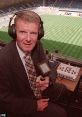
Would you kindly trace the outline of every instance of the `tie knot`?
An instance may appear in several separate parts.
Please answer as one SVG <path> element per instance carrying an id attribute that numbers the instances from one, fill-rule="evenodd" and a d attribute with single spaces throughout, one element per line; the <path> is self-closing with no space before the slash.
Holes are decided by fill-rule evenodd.
<path id="1" fill-rule="evenodd" d="M 24 58 L 25 62 L 27 60 L 31 61 L 31 55 L 29 54 L 25 54 Z"/>
<path id="2" fill-rule="evenodd" d="M 23 56 L 26 58 L 26 57 L 30 57 L 32 55 L 29 53 L 27 53 Z"/>

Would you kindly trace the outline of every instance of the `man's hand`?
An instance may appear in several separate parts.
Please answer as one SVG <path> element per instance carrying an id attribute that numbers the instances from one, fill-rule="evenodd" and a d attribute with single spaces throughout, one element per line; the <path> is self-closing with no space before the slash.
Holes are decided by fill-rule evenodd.
<path id="1" fill-rule="evenodd" d="M 43 111 L 48 105 L 48 103 L 49 99 L 40 99 L 38 100 L 37 101 L 37 111 Z"/>
<path id="2" fill-rule="evenodd" d="M 42 91 L 46 89 L 49 85 L 49 77 L 48 76 L 44 77 L 40 76 L 38 78 L 37 76 L 36 84 L 37 88 L 38 88 Z"/>

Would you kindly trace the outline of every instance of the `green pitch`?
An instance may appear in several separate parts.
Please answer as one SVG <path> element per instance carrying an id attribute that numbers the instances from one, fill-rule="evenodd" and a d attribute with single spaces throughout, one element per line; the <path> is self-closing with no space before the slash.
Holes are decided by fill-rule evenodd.
<path id="1" fill-rule="evenodd" d="M 42 18 L 44 22 L 45 33 L 44 40 L 42 40 L 43 43 L 45 48 L 49 50 L 50 51 L 58 50 L 59 52 L 60 53 L 65 55 L 68 56 L 80 59 L 82 59 L 82 18 L 78 17 L 62 16 L 48 15 L 44 15 L 46 16 L 42 16 Z"/>
<path id="2" fill-rule="evenodd" d="M 47 49 L 51 52 L 55 51 L 56 50 L 60 51 L 58 52 L 60 53 L 67 56 L 73 57 L 78 59 L 82 59 L 82 18 L 78 17 L 63 16 L 59 15 L 61 16 L 49 15 L 41 15 L 42 19 L 44 23 L 44 26 L 45 34 L 42 40 L 41 40 L 45 49 Z M 7 43 L 12 40 L 11 39 L 8 35 L 7 32 L 7 28 L 3 27 L 4 28 L 0 29 L 0 39 L 5 42 Z"/>
<path id="3" fill-rule="evenodd" d="M 8 34 L 8 28 L 6 27 L 2 27 L 0 30 L 0 40 L 6 43 L 10 42 L 12 40 L 10 36 Z"/>

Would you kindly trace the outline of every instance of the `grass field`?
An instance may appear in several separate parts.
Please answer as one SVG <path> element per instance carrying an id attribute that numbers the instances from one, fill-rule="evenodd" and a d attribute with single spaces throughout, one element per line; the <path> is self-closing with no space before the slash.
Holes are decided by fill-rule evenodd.
<path id="1" fill-rule="evenodd" d="M 41 16 L 44 23 L 44 26 L 45 34 L 42 40 L 41 40 L 43 44 L 45 49 L 48 49 L 51 53 L 51 51 L 54 52 L 52 51 L 57 50 L 62 54 L 68 56 L 73 57 L 77 59 L 82 59 L 82 18 L 78 17 L 63 16 L 47 15 L 43 15 Z M 0 37 L 4 42 L 8 43 L 11 39 L 7 34 L 7 28 L 4 28 L 0 30 Z"/>
<path id="2" fill-rule="evenodd" d="M 82 59 L 82 18 L 78 17 L 61 16 L 48 15 L 44 16 L 42 16 L 43 22 L 44 20 L 45 33 L 44 40 L 42 40 L 42 41 L 44 45 L 44 47 L 49 49 L 49 51 L 59 50 L 60 53 L 66 55 L 66 56 L 70 56 L 75 58 Z"/>
<path id="3" fill-rule="evenodd" d="M 8 34 L 8 28 L 6 27 L 2 27 L 4 28 L 0 29 L 0 40 L 6 43 L 10 42 L 12 40 L 10 36 Z"/>

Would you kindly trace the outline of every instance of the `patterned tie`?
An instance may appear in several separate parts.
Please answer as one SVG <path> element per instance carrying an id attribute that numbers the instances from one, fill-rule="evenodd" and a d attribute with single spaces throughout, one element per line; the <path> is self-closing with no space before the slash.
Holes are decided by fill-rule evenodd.
<path id="1" fill-rule="evenodd" d="M 32 59 L 30 53 L 29 55 L 25 55 L 24 57 L 25 63 L 26 71 L 30 85 L 30 87 L 31 87 L 33 91 L 35 96 L 37 97 L 35 98 L 40 98 L 41 97 L 41 93 L 40 89 L 36 87 L 36 80 L 37 76 L 36 78 L 36 72 Z"/>

